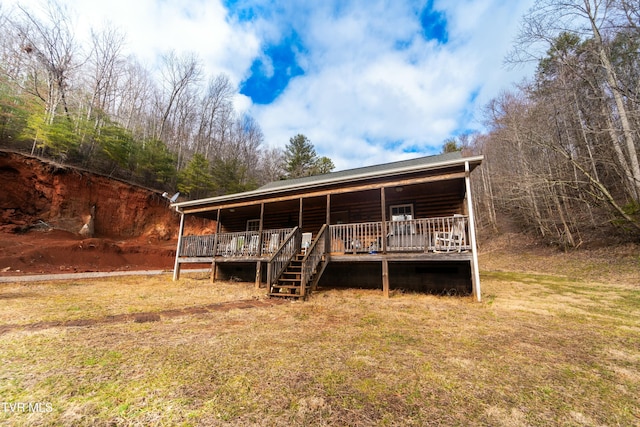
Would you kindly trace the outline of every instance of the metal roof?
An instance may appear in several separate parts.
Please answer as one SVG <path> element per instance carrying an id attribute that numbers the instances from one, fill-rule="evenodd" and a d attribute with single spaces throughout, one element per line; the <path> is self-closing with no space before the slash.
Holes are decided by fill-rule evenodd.
<path id="1" fill-rule="evenodd" d="M 422 157 L 401 161 L 333 172 L 326 174 L 271 182 L 255 190 L 202 199 L 181 202 L 172 204 L 176 209 L 240 200 L 255 197 L 279 194 L 290 191 L 297 191 L 320 186 L 354 182 L 352 181 L 380 177 L 391 176 L 399 174 L 440 169 L 449 167 L 462 166 L 468 161 L 473 168 L 481 163 L 483 156 L 463 157 L 459 151 L 437 155 Z"/>

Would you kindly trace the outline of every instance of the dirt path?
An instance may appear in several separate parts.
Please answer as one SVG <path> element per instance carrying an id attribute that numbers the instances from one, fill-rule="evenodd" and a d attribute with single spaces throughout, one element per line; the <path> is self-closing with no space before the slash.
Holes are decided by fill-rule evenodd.
<path id="1" fill-rule="evenodd" d="M 83 279 L 109 277 L 139 275 L 154 275 L 169 274 L 173 272 L 169 270 L 139 270 L 137 271 L 123 271 L 101 272 L 66 273 L 56 274 L 43 274 L 33 275 L 11 276 L 0 276 L 0 283 L 33 282 L 64 280 Z M 206 269 L 184 269 L 183 273 L 196 272 L 200 273 L 210 271 Z"/>
<path id="2" fill-rule="evenodd" d="M 214 312 L 224 312 L 236 309 L 246 309 L 268 307 L 285 303 L 288 300 L 280 299 L 252 299 L 250 300 L 242 300 L 211 304 L 199 306 L 186 307 L 181 309 L 173 309 L 151 312 L 143 312 L 112 315 L 96 318 L 79 319 L 64 321 L 57 321 L 39 322 L 27 324 L 16 324 L 0 325 L 0 335 L 16 330 L 34 331 L 58 327 L 86 327 L 105 324 L 126 323 L 132 322 L 137 323 L 155 322 L 164 319 L 197 314 L 202 314 Z"/>

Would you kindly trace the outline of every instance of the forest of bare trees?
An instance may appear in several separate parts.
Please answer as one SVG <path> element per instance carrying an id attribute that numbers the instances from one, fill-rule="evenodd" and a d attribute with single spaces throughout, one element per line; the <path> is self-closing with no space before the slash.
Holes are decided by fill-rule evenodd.
<path id="1" fill-rule="evenodd" d="M 206 76 L 199 58 L 195 53 L 170 51 L 163 54 L 158 69 L 147 69 L 133 56 L 124 55 L 126 35 L 111 27 L 93 29 L 89 41 L 82 42 L 74 32 L 73 13 L 52 0 L 45 10 L 30 10 L 19 6 L 11 9 L 0 9 L 0 145 L 76 165 L 155 188 L 171 190 L 178 189 L 193 198 L 252 188 L 282 176 L 282 151 L 263 148 L 263 136 L 257 121 L 234 110 L 233 98 L 237 90 L 225 75 Z"/>
<path id="2" fill-rule="evenodd" d="M 485 229 L 501 229 L 500 217 L 521 228 L 536 233 L 548 242 L 565 248 L 578 247 L 585 242 L 639 241 L 640 235 L 640 172 L 638 152 L 640 141 L 640 2 L 624 0 L 540 0 L 523 18 L 520 32 L 508 61 L 514 65 L 524 61 L 536 61 L 537 69 L 534 78 L 494 98 L 486 108 L 487 134 L 474 136 L 467 147 L 475 152 L 484 154 L 486 159 L 475 180 L 479 220 Z"/>

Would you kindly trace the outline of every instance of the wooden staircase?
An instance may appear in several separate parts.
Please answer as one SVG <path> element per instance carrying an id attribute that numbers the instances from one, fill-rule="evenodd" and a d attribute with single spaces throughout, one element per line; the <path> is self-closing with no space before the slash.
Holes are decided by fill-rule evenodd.
<path id="1" fill-rule="evenodd" d="M 303 233 L 301 237 L 305 242 L 301 244 L 299 240 L 295 250 L 288 253 L 296 255 L 290 258 L 286 258 L 280 261 L 280 273 L 276 273 L 277 280 L 270 280 L 271 272 L 275 269 L 269 265 L 267 274 L 271 283 L 268 295 L 272 297 L 291 298 L 305 298 L 314 290 L 329 261 L 327 253 L 328 243 L 328 227 L 325 223 L 314 240 L 311 242 L 311 233 Z M 277 258 L 274 254 L 273 261 Z"/>
<path id="2" fill-rule="evenodd" d="M 316 282 L 317 274 L 315 270 L 312 277 L 302 293 L 301 285 L 302 279 L 302 262 L 305 256 L 303 253 L 299 253 L 292 259 L 276 283 L 271 286 L 269 294 L 270 297 L 293 298 L 306 298 L 310 293 L 312 288 L 311 284 Z"/>

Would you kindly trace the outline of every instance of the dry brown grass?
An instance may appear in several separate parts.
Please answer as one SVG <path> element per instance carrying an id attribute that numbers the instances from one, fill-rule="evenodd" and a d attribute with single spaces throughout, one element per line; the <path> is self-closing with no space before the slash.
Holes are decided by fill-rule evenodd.
<path id="1" fill-rule="evenodd" d="M 149 277 L 131 276 L 62 282 L 0 283 L 0 300 L 5 309 L 0 312 L 0 324 L 27 324 L 31 323 L 81 319 L 86 317 L 95 318 L 126 313 L 134 313 L 161 310 L 179 309 L 211 303 L 250 299 L 264 296 L 264 291 L 231 283 L 207 286 L 209 278 L 206 273 L 187 273 L 188 279 L 176 284 L 172 280 L 170 275 L 154 276 Z"/>
<path id="2" fill-rule="evenodd" d="M 0 335 L 0 395 L 5 402 L 49 402 L 53 410 L 49 413 L 0 412 L 0 421 L 13 425 L 494 425 L 499 426 L 560 425 L 640 425 L 640 345 L 640 287 L 628 280 L 595 281 L 588 266 L 581 277 L 575 263 L 572 275 L 550 273 L 554 258 L 536 262 L 546 265 L 542 272 L 517 267 L 506 255 L 502 261 L 492 258 L 490 271 L 483 271 L 484 303 L 465 298 L 395 293 L 388 301 L 376 290 L 335 290 L 316 292 L 309 301 L 208 311 L 172 316 L 162 315 L 169 310 L 261 297 L 265 291 L 243 283 L 215 283 L 192 277 L 173 284 L 168 277 L 81 281 L 71 284 L 0 285 L 0 325 L 102 318 L 110 315 L 138 312 L 161 314 L 148 321 L 99 322 L 82 327 L 12 328 Z M 566 259 L 557 268 L 567 268 Z"/>

